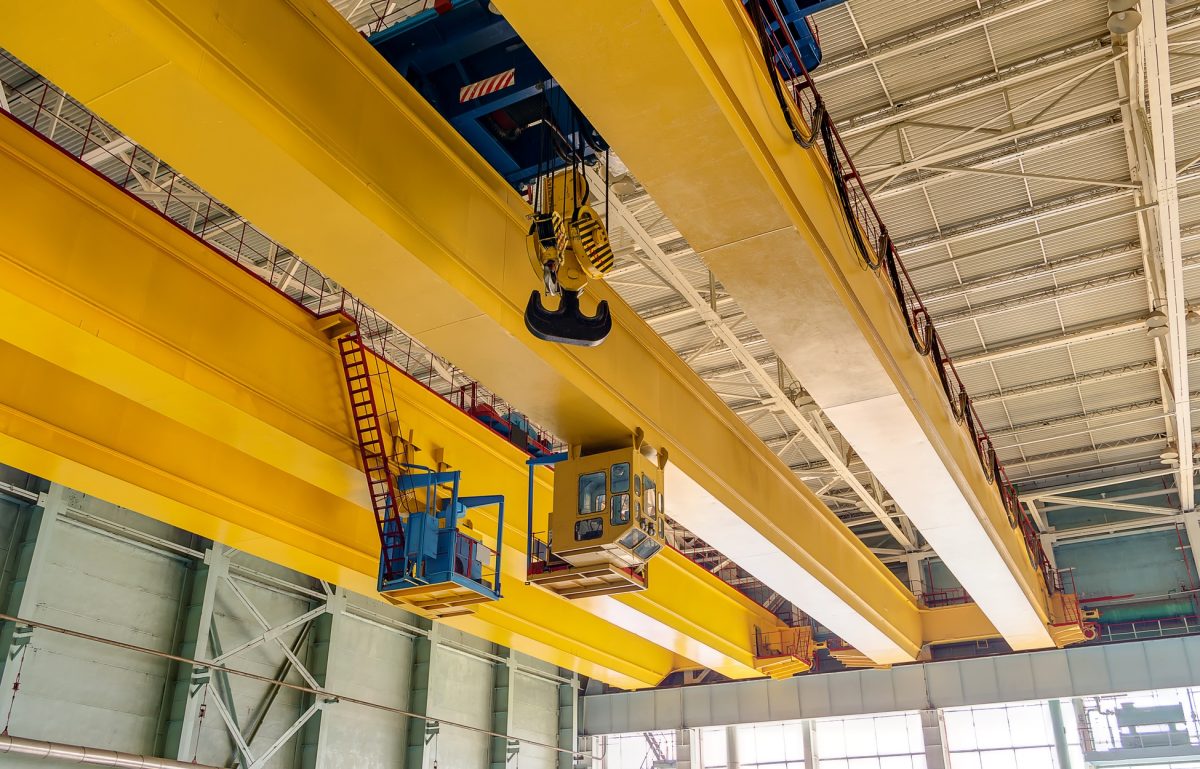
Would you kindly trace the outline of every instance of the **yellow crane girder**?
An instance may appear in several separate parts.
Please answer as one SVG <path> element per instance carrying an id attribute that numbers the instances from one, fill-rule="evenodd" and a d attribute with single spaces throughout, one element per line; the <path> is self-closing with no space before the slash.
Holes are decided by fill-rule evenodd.
<path id="1" fill-rule="evenodd" d="M 560 5 L 551 14 L 536 0 L 496 0 L 501 12 L 647 189 L 873 473 L 1015 649 L 1054 646 L 1046 586 L 980 460 L 972 433 L 954 417 L 932 360 L 915 349 L 887 272 L 867 268 L 857 247 L 814 126 L 812 148 L 801 147 L 793 138 L 770 78 L 759 37 L 741 0 L 581 0 Z M 562 29 L 584 29 L 606 44 L 589 47 L 587 57 Z M 837 104 L 824 105 L 836 117 Z"/>

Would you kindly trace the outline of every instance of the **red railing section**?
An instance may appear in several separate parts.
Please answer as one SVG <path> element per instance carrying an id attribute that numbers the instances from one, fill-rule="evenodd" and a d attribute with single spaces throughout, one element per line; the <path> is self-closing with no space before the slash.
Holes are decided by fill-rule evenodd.
<path id="1" fill-rule="evenodd" d="M 117 130 L 5 51 L 0 51 L 0 76 L 10 108 L 6 114 L 165 218 L 317 317 L 342 312 L 357 324 L 364 345 L 404 374 L 467 413 L 456 393 L 468 386 L 480 402 L 485 400 L 502 414 L 513 411 L 502 398 L 455 369 L 371 308 L 201 189 L 151 153 L 126 138 Z M 559 447 L 544 430 L 535 430 L 553 451 Z M 449 382 L 437 371 L 452 372 Z"/>
<path id="2" fill-rule="evenodd" d="M 1020 530 L 1034 567 L 1041 573 L 1048 589 L 1053 592 L 1058 584 L 1031 520 L 1020 504 L 1018 496 L 998 460 L 994 444 L 970 401 L 967 391 L 896 248 L 847 147 L 827 111 L 811 75 L 804 66 L 800 51 L 775 0 L 750 0 L 745 6 L 759 38 L 783 113 L 798 144 L 808 148 L 823 143 L 826 160 L 864 263 L 890 286 L 915 348 L 929 359 L 942 386 L 952 413 L 969 433 L 988 481 L 995 484 L 1011 525 Z"/>
<path id="3" fill-rule="evenodd" d="M 915 596 L 920 603 L 930 609 L 973 603 L 971 596 L 961 587 L 927 589 L 915 591 Z"/>
<path id="4" fill-rule="evenodd" d="M 797 628 L 782 628 L 767 630 L 755 628 L 755 656 L 761 659 L 772 659 L 792 657 L 812 663 L 814 652 L 813 648 L 814 644 L 811 633 L 797 632 Z"/>

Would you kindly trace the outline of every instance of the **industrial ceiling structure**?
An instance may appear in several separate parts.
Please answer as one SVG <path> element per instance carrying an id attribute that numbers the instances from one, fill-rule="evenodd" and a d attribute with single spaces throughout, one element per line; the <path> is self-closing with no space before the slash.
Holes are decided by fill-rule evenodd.
<path id="1" fill-rule="evenodd" d="M 347 766 L 363 734 L 383 731 L 387 745 L 361 749 L 400 765 L 437 764 L 444 726 L 447 765 L 582 766 L 589 734 L 635 733 L 649 765 L 681 768 L 721 740 L 730 767 L 759 724 L 795 721 L 808 768 L 822 751 L 815 720 L 909 710 L 912 766 L 955 766 L 944 709 L 1045 700 L 1060 769 L 1071 769 L 1066 734 L 1088 753 L 1083 697 L 1199 683 L 1194 636 L 1200 632 L 1200 520 L 1195 491 L 1200 355 L 1200 0 L 572 0 L 549 14 L 537 0 L 158 0 L 90 0 L 0 10 L 0 268 L 0 367 L 19 373 L 0 382 L 0 622 L 1 752 L 38 752 L 59 708 L 86 704 L 90 733 L 69 741 L 217 765 L 264 766 L 296 747 L 295 765 Z M 56 656 L 87 659 L 99 690 L 147 689 L 160 704 L 113 731 L 110 704 L 76 701 Z M 378 729 L 339 702 L 405 719 Z M 1199 688 L 1187 696 L 1190 730 L 1200 756 Z M 597 42 L 586 54 L 563 31 L 591 24 Z"/>
<path id="2" fill-rule="evenodd" d="M 1104 521 L 1073 536 L 1175 525 L 1192 506 L 1178 481 L 1192 472 L 1191 450 L 1178 451 L 1178 435 L 1192 433 L 1189 375 L 1198 358 L 1194 350 L 1172 350 L 1167 330 L 1200 320 L 1188 301 L 1200 296 L 1192 268 L 1200 262 L 1200 125 L 1200 3 L 1170 2 L 1164 31 L 1145 23 L 1133 34 L 1115 39 L 1106 27 L 1107 3 L 1091 0 L 920 3 L 899 12 L 890 4 L 853 1 L 815 14 L 825 58 L 815 78 L 1010 476 L 1042 531 L 1053 538 L 1054 511 L 1099 513 Z M 933 555 L 914 527 L 637 180 L 614 154 L 606 207 L 618 260 L 609 283 L 747 423 L 886 562 L 899 565 Z M 317 308 L 341 288 L 251 227 L 253 250 L 264 256 L 258 268 L 283 290 Z M 465 374 L 380 317 L 381 342 L 414 376 L 448 396 L 472 382 Z M 333 0 L 334 7 L 366 34 L 422 10 L 426 4 Z M 681 530 L 675 544 L 715 572 L 733 565 L 717 551 Z M 216 227 L 208 239 L 227 249 L 247 243 L 244 234 Z M 126 140 L 100 120 L 90 128 L 110 151 Z M 1080 502 L 1106 493 L 1105 487 L 1141 483 L 1115 500 Z M 727 573 L 744 586 L 758 584 L 749 574 Z M 7 83 L 28 87 L 14 70 Z M 786 603 L 766 590 L 773 609 Z M 476 396 L 503 402 L 483 389 Z"/>

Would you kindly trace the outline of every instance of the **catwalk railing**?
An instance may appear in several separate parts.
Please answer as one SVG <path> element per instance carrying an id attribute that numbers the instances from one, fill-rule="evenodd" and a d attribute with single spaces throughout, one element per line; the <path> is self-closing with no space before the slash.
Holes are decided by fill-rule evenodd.
<path id="1" fill-rule="evenodd" d="M 897 250 L 861 176 L 827 109 L 812 77 L 803 64 L 800 50 L 788 27 L 776 0 L 748 0 L 746 9 L 755 28 L 781 110 L 796 143 L 807 149 L 820 143 L 863 265 L 881 276 L 892 291 L 915 349 L 930 360 L 955 418 L 970 435 L 986 478 L 995 485 L 1011 525 L 1021 531 L 1032 565 L 1041 573 L 1048 591 L 1054 591 L 1058 585 L 1035 528 L 998 459 L 994 444 L 972 404 L 969 395 Z"/>

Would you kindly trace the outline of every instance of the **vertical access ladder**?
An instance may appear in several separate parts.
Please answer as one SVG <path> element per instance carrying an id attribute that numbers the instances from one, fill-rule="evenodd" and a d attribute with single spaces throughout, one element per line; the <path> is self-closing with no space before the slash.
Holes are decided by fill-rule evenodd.
<path id="1" fill-rule="evenodd" d="M 352 419 L 371 502 L 381 542 L 381 582 L 392 579 L 402 574 L 405 554 L 405 538 L 397 504 L 399 500 L 394 475 L 391 471 L 381 423 L 381 417 L 372 388 L 368 357 L 360 331 L 356 328 L 354 332 L 338 338 L 338 346 L 350 402 Z"/>
<path id="2" fill-rule="evenodd" d="M 406 456 L 392 460 L 390 441 L 385 439 L 384 424 L 389 415 L 398 416 L 395 406 L 386 407 L 390 391 L 388 364 L 367 349 L 357 324 L 351 332 L 336 338 L 351 408 L 351 416 L 381 544 L 378 590 L 385 600 L 432 619 L 471 613 L 474 605 L 500 599 L 502 537 L 504 522 L 504 498 L 500 496 L 459 496 L 459 471 L 439 471 L 405 462 Z M 498 507 L 496 546 L 490 549 L 475 535 L 459 530 L 459 521 L 466 510 L 481 507 Z M 440 491 L 448 484 L 452 490 L 446 498 Z"/>

